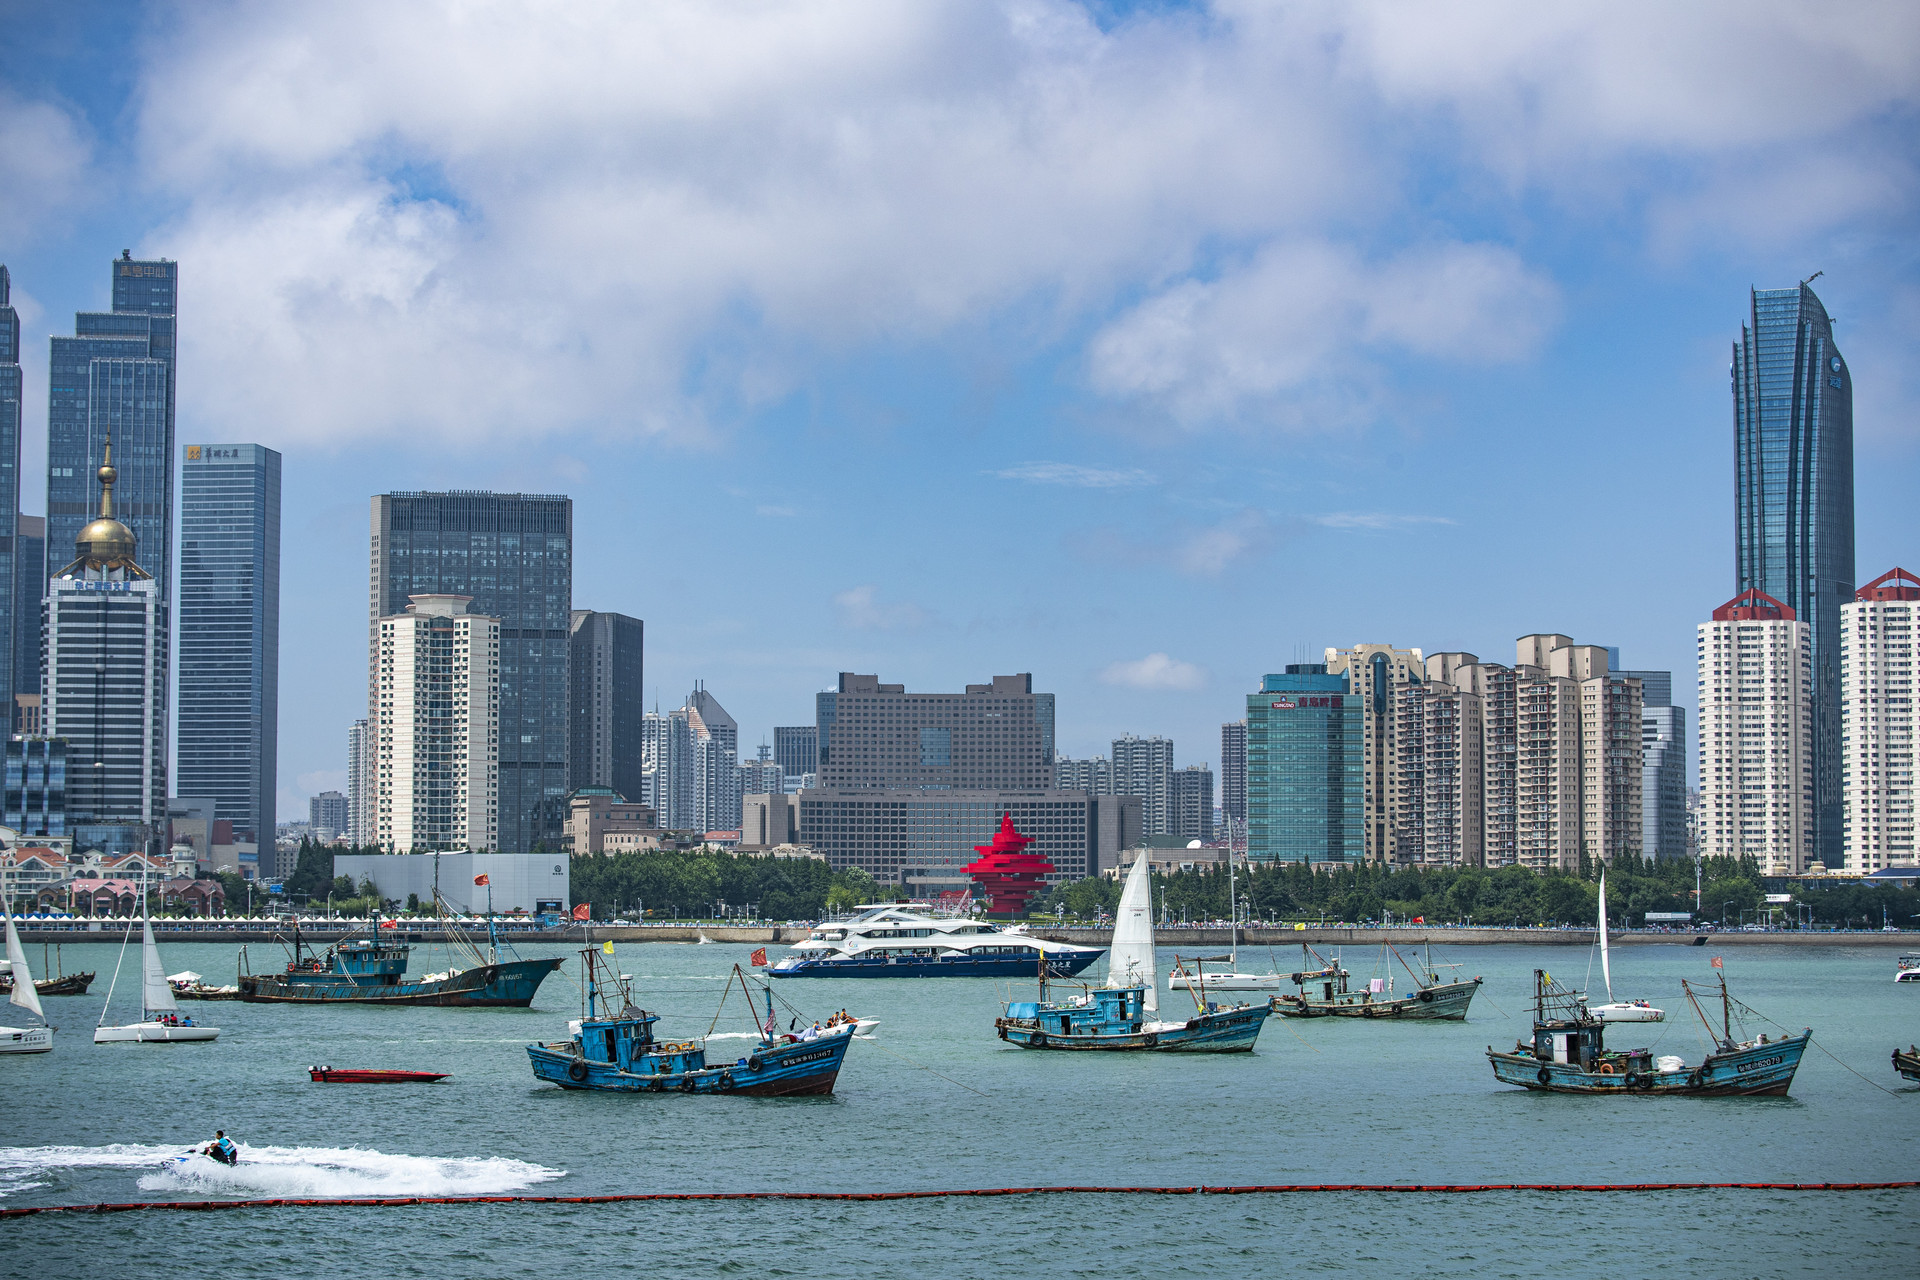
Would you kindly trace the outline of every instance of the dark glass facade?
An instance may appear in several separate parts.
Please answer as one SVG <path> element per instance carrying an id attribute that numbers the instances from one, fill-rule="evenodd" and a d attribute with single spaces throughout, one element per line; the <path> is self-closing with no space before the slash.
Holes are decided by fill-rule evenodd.
<path id="1" fill-rule="evenodd" d="M 569 753 L 569 791 L 590 787 L 608 787 L 627 800 L 639 802 L 644 784 L 644 621 L 618 613 L 576 610 L 571 613 L 570 696 L 571 739 Z"/>
<path id="2" fill-rule="evenodd" d="M 790 778 L 797 778 L 817 771 L 818 725 L 801 726 L 776 726 L 774 730 L 774 756 L 784 776 Z"/>
<path id="3" fill-rule="evenodd" d="M 572 501 L 563 495 L 410 492 L 375 496 L 372 507 L 370 630 L 370 696 L 375 688 L 371 662 L 379 618 L 405 612 L 411 594 L 454 594 L 472 597 L 468 612 L 500 617 L 498 851 L 511 853 L 560 848 L 568 783 Z"/>
<path id="4" fill-rule="evenodd" d="M 15 735 L 7 741 L 5 761 L 4 824 L 26 836 L 63 836 L 68 834 L 66 819 L 66 771 L 67 743 L 62 739 Z"/>
<path id="5" fill-rule="evenodd" d="M 1247 850 L 1250 860 L 1307 862 L 1360 861 L 1365 857 L 1364 696 L 1349 693 L 1346 676 L 1327 674 L 1324 664 L 1293 664 L 1282 674 L 1264 676 L 1261 691 L 1247 697 Z"/>
<path id="6" fill-rule="evenodd" d="M 109 435 L 118 474 L 115 514 L 132 529 L 140 546 L 142 565 L 157 581 L 163 601 L 172 598 L 177 263 L 169 261 L 136 261 L 125 257 L 112 263 L 112 312 L 76 314 L 74 336 L 51 339 L 48 411 L 47 535 L 50 545 L 65 550 L 98 509 L 95 476 Z"/>
<path id="7" fill-rule="evenodd" d="M 230 821 L 237 841 L 259 843 L 262 874 L 272 878 L 292 870 L 275 866 L 279 577 L 282 455 L 256 444 L 189 444 L 181 465 L 176 788 L 181 795 L 213 798 L 216 819 Z"/>
<path id="8" fill-rule="evenodd" d="M 12 690 L 15 695 L 39 696 L 41 687 L 43 602 L 50 571 L 47 561 L 44 517 L 17 514 L 12 546 L 11 634 Z M 23 727 L 17 713 L 14 722 L 16 728 Z"/>
<path id="9" fill-rule="evenodd" d="M 5 265 L 0 263 L 0 608 L 8 612 L 0 622 L 0 675 L 9 681 L 6 712 L 8 728 L 14 726 L 12 696 L 19 693 L 39 693 L 38 662 L 32 667 L 30 684 L 21 684 L 23 664 L 15 658 L 24 624 L 20 612 L 23 601 L 22 585 L 31 585 L 31 618 L 37 633 L 38 603 L 45 590 L 44 568 L 36 575 L 19 552 L 19 470 L 22 436 L 22 375 L 19 363 L 20 333 L 18 313 L 10 302 L 10 275 Z"/>
<path id="10" fill-rule="evenodd" d="M 1734 347 L 1731 374 L 1736 440 L 1736 592 L 1756 589 L 1788 606 L 1810 624 L 1813 670 L 1815 843 L 1817 855 L 1831 867 L 1842 859 L 1840 723 L 1840 608 L 1854 592 L 1852 385 L 1846 362 L 1834 343 L 1831 321 L 1818 297 L 1804 283 L 1796 288 L 1752 291 L 1750 320 Z"/>

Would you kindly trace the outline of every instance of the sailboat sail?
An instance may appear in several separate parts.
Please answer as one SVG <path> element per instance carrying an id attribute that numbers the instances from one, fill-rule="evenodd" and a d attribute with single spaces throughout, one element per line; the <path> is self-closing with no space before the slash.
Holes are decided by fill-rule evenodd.
<path id="1" fill-rule="evenodd" d="M 1611 989 L 1606 899 L 1604 867 L 1600 872 L 1598 917 L 1598 933 L 1603 976 L 1610 1003 L 1614 998 Z"/>
<path id="2" fill-rule="evenodd" d="M 178 1007 L 171 987 L 166 979 L 149 918 L 143 922 L 143 1006 L 147 1013 L 176 1011 Z"/>
<path id="3" fill-rule="evenodd" d="M 1148 1012 L 1157 1012 L 1157 985 L 1149 878 L 1149 861 L 1144 852 L 1136 860 L 1127 878 L 1116 914 L 1116 921 L 1109 951 L 1107 989 L 1145 986 L 1144 1007 Z"/>
<path id="4" fill-rule="evenodd" d="M 9 971 L 13 980 L 10 1003 L 27 1009 L 44 1020 L 44 1014 L 13 918 L 8 910 L 5 917 L 5 939 Z"/>

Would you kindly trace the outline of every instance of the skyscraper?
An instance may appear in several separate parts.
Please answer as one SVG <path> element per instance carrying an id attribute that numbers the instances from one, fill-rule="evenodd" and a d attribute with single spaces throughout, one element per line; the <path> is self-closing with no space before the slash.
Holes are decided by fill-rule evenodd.
<path id="1" fill-rule="evenodd" d="M 818 725 L 776 726 L 774 730 L 774 754 L 786 778 L 793 780 L 792 785 L 797 788 L 798 781 L 802 776 L 817 772 Z"/>
<path id="2" fill-rule="evenodd" d="M 126 252 L 112 264 L 112 311 L 76 313 L 74 337 L 52 337 L 49 370 L 47 489 L 49 547 L 70 546 L 94 512 L 93 480 L 109 436 L 114 444 L 117 510 L 138 541 L 145 567 L 165 603 L 172 595 L 177 264 L 169 260 L 136 261 Z"/>
<path id="3" fill-rule="evenodd" d="M 373 746 L 367 720 L 363 717 L 352 722 L 349 728 L 347 744 L 347 822 L 344 830 L 350 844 L 358 846 L 374 843 L 376 780 Z"/>
<path id="4" fill-rule="evenodd" d="M 19 513 L 16 517 L 13 552 L 11 691 L 14 702 L 24 697 L 38 703 L 41 685 L 43 603 L 50 574 L 45 533 L 46 518 Z M 17 707 L 12 707 L 15 727 L 25 728 Z"/>
<path id="5" fill-rule="evenodd" d="M 1843 849 L 1840 723 L 1840 608 L 1853 598 L 1855 583 L 1853 484 L 1852 385 L 1849 370 L 1834 341 L 1831 320 L 1807 281 L 1794 288 L 1751 291 L 1751 317 L 1734 347 L 1731 372 L 1735 433 L 1735 591 L 1758 591 L 1787 607 L 1809 630 L 1811 640 L 1813 813 L 1816 855 L 1829 866 L 1839 867 Z"/>
<path id="6" fill-rule="evenodd" d="M 1243 822 L 1246 816 L 1246 760 L 1247 726 L 1244 720 L 1223 723 L 1221 730 L 1220 790 L 1222 815 L 1231 830 L 1236 821 Z"/>
<path id="7" fill-rule="evenodd" d="M 497 850 L 498 718 L 501 664 L 500 619 L 469 612 L 470 598 L 448 594 L 414 595 L 405 612 L 375 620 L 376 715 L 369 717 L 378 725 L 375 841 L 388 852 Z"/>
<path id="8" fill-rule="evenodd" d="M 694 746 L 690 718 L 684 708 L 665 714 L 645 713 L 642 724 L 643 765 L 640 795 L 627 798 L 652 807 L 663 830 L 708 830 L 696 805 Z"/>
<path id="9" fill-rule="evenodd" d="M 96 848 L 108 853 L 142 851 L 160 857 L 167 809 L 166 677 L 165 610 L 156 581 L 136 562 L 136 535 L 114 515 L 115 468 L 108 460 L 99 468 L 100 502 L 98 518 L 83 527 L 75 541 L 76 557 L 50 582 L 46 601 L 44 705 L 47 736 L 66 739 L 68 829 L 80 850 Z"/>
<path id="10" fill-rule="evenodd" d="M 421 593 L 471 596 L 471 613 L 500 618 L 499 806 L 496 850 L 529 853 L 537 843 L 558 849 L 566 817 L 571 591 L 571 500 L 562 495 L 404 492 L 375 496 L 372 501 L 370 600 L 370 657 L 377 655 L 379 619 L 404 613 L 410 597 Z M 384 745 L 386 729 L 377 722 L 377 669 L 370 665 L 370 732 Z"/>
<path id="11" fill-rule="evenodd" d="M 696 814 L 701 830 L 738 830 L 741 817 L 737 722 L 728 714 L 714 696 L 698 683 L 685 706 L 691 734 Z"/>
<path id="12" fill-rule="evenodd" d="M 1914 770 L 1916 742 L 1920 742 L 1920 715 L 1915 699 L 1920 690 L 1920 577 L 1896 567 L 1864 585 L 1843 609 L 1842 679 L 1843 697 L 1845 869 L 1853 874 L 1869 874 L 1896 865 L 1914 866 L 1917 853 Z"/>
<path id="13" fill-rule="evenodd" d="M 1112 792 L 1117 795 L 1133 795 L 1141 798 L 1143 829 L 1146 835 L 1174 835 L 1173 776 L 1174 745 L 1172 740 L 1157 736 L 1142 738 L 1127 734 L 1111 742 Z"/>
<path id="14" fill-rule="evenodd" d="M 19 477 L 22 436 L 22 375 L 19 363 L 20 335 L 18 314 L 10 301 L 10 275 L 5 265 L 0 263 L 0 606 L 7 614 L 0 622 L 0 671 L 10 683 L 6 693 L 8 728 L 14 724 L 13 695 L 38 693 L 39 675 L 37 663 L 31 673 L 31 685 L 22 683 L 24 664 L 15 659 L 25 628 L 20 610 L 30 599 L 33 630 L 38 633 L 39 601 L 45 593 L 44 565 L 32 570 L 21 554 L 19 525 L 26 519 L 19 512 Z M 31 584 L 31 596 L 22 587 Z"/>
<path id="15" fill-rule="evenodd" d="M 1700 807 L 1698 850 L 1702 856 L 1754 857 L 1765 875 L 1802 875 L 1814 849 L 1810 627 L 1789 606 L 1750 588 L 1713 611 L 1711 621 L 1698 626 Z M 1712 911 L 1716 904 L 1702 903 L 1701 910 Z"/>
<path id="16" fill-rule="evenodd" d="M 1170 791 L 1169 835 L 1190 841 L 1212 842 L 1215 836 L 1214 821 L 1214 791 L 1212 771 L 1205 764 L 1188 765 L 1172 772 Z"/>
<path id="17" fill-rule="evenodd" d="M 293 870 L 277 865 L 275 852 L 281 454 L 255 444 L 193 444 L 185 447 L 181 478 L 176 787 L 180 794 L 215 799 L 216 819 L 230 822 L 238 842 L 258 842 L 261 875 L 276 878 Z"/>
<path id="18" fill-rule="evenodd" d="M 1411 860 L 1412 850 L 1400 850 L 1396 818 L 1403 806 L 1397 769 L 1395 691 L 1398 686 L 1423 680 L 1424 664 L 1420 649 L 1399 649 L 1387 644 L 1361 644 L 1348 649 L 1326 648 L 1324 665 L 1328 674 L 1346 676 L 1349 693 L 1359 696 L 1365 735 L 1367 859 L 1374 861 L 1403 862 Z"/>
<path id="19" fill-rule="evenodd" d="M 611 788 L 627 801 L 640 801 L 643 763 L 642 723 L 645 712 L 643 696 L 644 652 L 644 622 L 623 614 L 574 609 L 571 614 L 569 792 L 588 786 Z"/>
<path id="20" fill-rule="evenodd" d="M 1324 664 L 1290 664 L 1284 674 L 1265 675 L 1260 691 L 1247 697 L 1247 855 L 1252 861 L 1357 862 L 1366 856 L 1364 721 L 1361 695 L 1349 693 L 1346 675 L 1329 675 Z"/>
<path id="21" fill-rule="evenodd" d="M 1054 695 L 1033 692 L 1031 675 L 995 676 L 989 684 L 967 685 L 964 694 L 908 694 L 903 685 L 879 683 L 877 676 L 841 673 L 836 693 L 819 695 L 819 784 L 821 788 L 944 789 L 963 788 L 1049 788 L 1054 782 Z"/>
<path id="22" fill-rule="evenodd" d="M 313 839 L 317 842 L 329 842 L 345 831 L 348 818 L 348 800 L 345 794 L 338 791 L 329 790 L 318 793 L 309 799 L 309 826 Z"/>
<path id="23" fill-rule="evenodd" d="M 1642 692 L 1641 736 L 1642 764 L 1642 853 L 1655 859 L 1676 859 L 1689 857 L 1686 835 L 1686 802 L 1689 738 L 1685 708 L 1672 704 L 1672 672 L 1647 670 L 1621 670 L 1615 675 L 1639 680 Z"/>

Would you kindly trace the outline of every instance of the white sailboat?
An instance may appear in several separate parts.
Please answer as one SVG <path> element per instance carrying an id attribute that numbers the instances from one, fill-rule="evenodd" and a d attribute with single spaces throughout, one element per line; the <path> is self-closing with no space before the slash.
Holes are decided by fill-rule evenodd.
<path id="1" fill-rule="evenodd" d="M 1606 1023 L 1622 1023 L 1633 1022 L 1650 1023 L 1664 1021 L 1664 1011 L 1653 1007 L 1645 1001 L 1616 1001 L 1611 986 L 1608 930 L 1604 872 L 1603 866 L 1600 877 L 1598 919 L 1598 937 L 1604 981 L 1607 989 L 1608 1003 L 1587 1007 L 1588 1015 L 1596 1021 Z"/>
<path id="2" fill-rule="evenodd" d="M 1192 990 L 1202 988 L 1215 991 L 1250 991 L 1279 990 L 1283 977 L 1275 971 L 1261 974 L 1239 972 L 1237 953 L 1238 900 L 1235 867 L 1229 850 L 1230 894 L 1230 939 L 1229 972 L 1204 973 L 1205 960 L 1196 961 L 1196 971 L 1191 974 L 1178 967 L 1169 979 L 1170 988 Z"/>
<path id="3" fill-rule="evenodd" d="M 1142 1007 L 1146 1013 L 1157 1013 L 1157 967 L 1151 911 L 1151 895 L 1148 858 L 1143 850 L 1129 873 L 1117 910 L 1114 929 L 1108 952 L 1108 974 L 1104 987 L 1110 990 L 1144 987 Z"/>
<path id="4" fill-rule="evenodd" d="M 4 901 L 0 901 L 0 912 L 5 912 L 5 940 L 9 971 L 14 979 L 9 1003 L 28 1010 L 41 1019 L 41 1026 L 21 1028 L 0 1027 L 0 1053 L 40 1053 L 50 1051 L 52 1044 L 52 1028 L 47 1025 L 36 988 L 10 911 Z"/>
<path id="5" fill-rule="evenodd" d="M 152 930 L 150 917 L 143 920 L 142 985 L 142 1021 L 120 1026 L 104 1026 L 120 967 L 118 962 L 94 1037 L 95 1044 L 121 1042 L 154 1043 L 206 1042 L 217 1038 L 220 1028 L 194 1025 L 190 1016 L 182 1018 L 178 1013 L 173 990 L 166 978 Z M 123 957 L 127 939 L 123 938 Z M 129 922 L 127 937 L 132 933 Z"/>

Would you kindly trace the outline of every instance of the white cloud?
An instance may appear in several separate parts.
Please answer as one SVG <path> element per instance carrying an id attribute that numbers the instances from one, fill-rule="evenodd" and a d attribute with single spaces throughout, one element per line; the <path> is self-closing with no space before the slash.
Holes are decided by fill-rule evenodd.
<path id="1" fill-rule="evenodd" d="M 1156 652 L 1136 661 L 1118 661 L 1105 668 L 1098 678 L 1105 684 L 1144 690 L 1195 691 L 1205 686 L 1207 679 L 1205 671 L 1194 664 L 1174 659 L 1164 652 Z"/>
<path id="2" fill-rule="evenodd" d="M 1089 345 L 1092 385 L 1109 396 L 1148 399 L 1186 425 L 1249 419 L 1286 426 L 1332 426 L 1363 414 L 1378 393 L 1377 357 L 1396 351 L 1482 364 L 1517 359 L 1529 354 L 1553 323 L 1558 309 L 1556 287 L 1503 247 L 1451 243 L 1372 263 L 1343 247 L 1320 240 L 1271 245 L 1249 262 L 1211 281 L 1185 280 L 1144 301 L 1106 326 Z"/>
<path id="3" fill-rule="evenodd" d="M 999 478 L 1029 482 L 1091 488 L 1122 488 L 1154 484 L 1154 477 L 1144 470 L 1094 467 L 1062 462 L 1030 462 L 991 473 Z"/>
<path id="4" fill-rule="evenodd" d="M 16 245 L 49 229 L 52 217 L 78 198 L 91 158 L 91 146 L 83 124 L 54 104 L 24 99 L 0 86 L 0 192 L 6 193 L 0 204 L 0 243 Z"/>
<path id="5" fill-rule="evenodd" d="M 1419 525 L 1454 525 L 1455 521 L 1447 517 L 1373 512 L 1336 512 L 1305 517 L 1310 522 L 1327 528 L 1346 530 L 1358 529 L 1371 530 L 1386 530 Z"/>
<path id="6" fill-rule="evenodd" d="M 932 614 L 913 603 L 889 603 L 878 600 L 875 586 L 863 585 L 835 594 L 833 600 L 844 626 L 857 630 L 903 631 L 921 630 L 933 621 Z"/>

